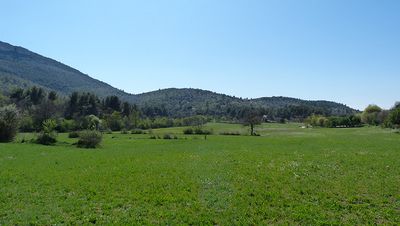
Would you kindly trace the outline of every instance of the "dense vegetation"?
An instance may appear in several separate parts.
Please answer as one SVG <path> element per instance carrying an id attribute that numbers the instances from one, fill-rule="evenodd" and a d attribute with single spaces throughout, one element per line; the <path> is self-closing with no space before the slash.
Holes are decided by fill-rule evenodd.
<path id="1" fill-rule="evenodd" d="M 14 143 L 0 144 L 0 225 L 87 225 L 91 224 L 108 225 L 345 225 L 398 225 L 400 221 L 399 185 L 400 177 L 400 135 L 377 127 L 368 127 L 344 129 L 328 129 L 322 128 L 302 129 L 300 124 L 282 124 L 270 123 L 257 126 L 260 137 L 211 135 L 205 140 L 203 135 L 182 135 L 182 128 L 153 129 L 153 135 L 162 137 L 167 133 L 179 139 L 148 139 L 150 134 L 105 134 L 101 148 L 96 151 L 86 151 L 70 147 L 80 138 L 68 138 L 66 133 L 59 134 L 60 143 L 55 146 L 44 146 L 20 142 L 36 137 L 31 134 L 20 134 Z M 212 124 L 205 125 L 204 129 L 213 130 L 214 134 L 239 132 L 245 134 L 249 128 L 234 124 Z"/>
<path id="2" fill-rule="evenodd" d="M 354 114 L 355 110 L 341 104 L 325 101 L 306 101 L 292 98 L 278 97 L 251 99 L 244 99 L 197 89 L 169 89 L 134 95 L 129 94 L 108 85 L 59 62 L 39 55 L 21 47 L 17 47 L 0 41 L 0 92 L 8 94 L 16 88 L 28 89 L 34 86 L 44 89 L 46 92 L 55 91 L 62 97 L 69 97 L 72 93 L 85 91 L 93 94 L 102 99 L 108 96 L 116 96 L 121 100 L 141 107 L 143 114 L 152 118 L 158 117 L 181 118 L 199 115 L 211 116 L 215 118 L 240 120 L 243 116 L 243 109 L 251 106 L 260 108 L 270 121 L 289 120 L 301 120 L 312 114 L 317 114 L 333 116 Z"/>
<path id="3" fill-rule="evenodd" d="M 130 95 L 107 84 L 92 78 L 84 74 L 79 71 L 54 60 L 39 55 L 21 47 L 14 46 L 0 41 L 0 79 L 1 83 L 0 88 L 3 90 L 9 90 L 13 85 L 22 88 L 26 88 L 33 85 L 55 91 L 63 95 L 68 95 L 75 91 L 79 91 L 83 90 L 95 93 L 100 96 L 104 97 L 110 95 L 115 95 L 124 98 L 128 98 Z"/>

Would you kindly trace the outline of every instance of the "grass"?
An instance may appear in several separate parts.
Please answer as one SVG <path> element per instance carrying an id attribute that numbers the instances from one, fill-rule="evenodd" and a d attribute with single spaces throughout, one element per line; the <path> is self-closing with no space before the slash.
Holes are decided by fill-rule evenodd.
<path id="1" fill-rule="evenodd" d="M 148 139 L 150 135 L 106 134 L 101 149 L 92 150 L 80 149 L 71 145 L 77 139 L 69 139 L 66 134 L 60 134 L 57 146 L 44 146 L 27 143 L 0 144 L 0 225 L 53 224 L 161 224 L 228 225 L 271 224 L 310 225 L 333 224 L 373 224 L 400 225 L 400 135 L 388 130 L 372 127 L 349 129 L 301 129 L 298 124 L 266 124 L 257 128 L 262 137 L 210 135 L 205 141 L 204 136 L 184 136 L 181 128 L 152 130 L 161 136 L 166 133 L 176 134 L 180 139 L 176 140 Z M 214 123 L 206 125 L 216 133 L 232 131 L 246 133 L 247 129 L 239 125 Z M 18 139 L 30 139 L 31 134 L 22 134 Z"/>

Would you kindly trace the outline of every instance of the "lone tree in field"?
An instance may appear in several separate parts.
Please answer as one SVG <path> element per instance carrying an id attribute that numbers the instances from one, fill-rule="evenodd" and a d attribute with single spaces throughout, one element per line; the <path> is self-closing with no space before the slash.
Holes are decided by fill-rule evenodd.
<path id="1" fill-rule="evenodd" d="M 252 136 L 256 135 L 254 129 L 256 125 L 260 125 L 262 122 L 262 117 L 259 111 L 256 109 L 252 107 L 244 110 L 243 118 L 242 120 L 242 124 L 246 126 L 250 126 L 250 135 Z"/>
<path id="2" fill-rule="evenodd" d="M 17 133 L 18 129 L 19 119 L 19 115 L 18 111 L 14 105 L 8 105 L 10 106 L 1 107 L 0 110 L 0 142 L 11 142 L 15 137 Z"/>

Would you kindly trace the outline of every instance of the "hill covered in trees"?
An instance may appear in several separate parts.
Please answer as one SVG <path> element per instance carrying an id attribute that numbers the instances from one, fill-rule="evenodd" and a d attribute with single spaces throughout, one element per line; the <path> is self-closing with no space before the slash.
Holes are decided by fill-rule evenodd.
<path id="1" fill-rule="evenodd" d="M 41 88 L 49 92 L 54 90 L 61 96 L 69 96 L 74 92 L 87 92 L 92 93 L 100 98 L 104 98 L 108 96 L 116 96 L 122 100 L 138 106 L 142 109 L 143 114 L 149 117 L 170 117 L 177 118 L 198 115 L 204 115 L 230 119 L 238 119 L 242 117 L 244 110 L 249 107 L 256 108 L 271 120 L 288 119 L 303 119 L 313 114 L 328 115 L 347 115 L 354 114 L 355 110 L 345 105 L 327 101 L 309 101 L 285 97 L 266 97 L 254 99 L 245 99 L 198 89 L 165 89 L 136 95 L 132 95 L 93 78 L 73 68 L 54 60 L 40 55 L 23 48 L 0 42 L 0 92 L 8 93 L 17 88 L 27 89 L 34 86 Z"/>
<path id="2" fill-rule="evenodd" d="M 75 91 L 82 92 L 82 91 L 95 93 L 97 96 L 103 97 L 115 95 L 125 99 L 129 98 L 131 95 L 124 92 L 98 80 L 94 79 L 83 73 L 73 68 L 52 59 L 40 55 L 21 47 L 11 45 L 0 41 L 0 88 L 4 91 L 8 91 L 15 87 L 25 88 L 33 85 L 44 88 L 48 90 L 53 90 L 64 95 L 69 95 Z"/>
<path id="3" fill-rule="evenodd" d="M 254 99 L 244 99 L 199 89 L 179 89 L 171 88 L 137 95 L 134 103 L 144 108 L 145 112 L 150 115 L 155 114 L 163 114 L 164 116 L 179 117 L 183 117 L 193 115 L 207 115 L 231 118 L 240 118 L 243 109 L 250 107 L 258 108 L 269 118 L 273 120 L 282 118 L 289 119 L 294 119 L 305 118 L 311 114 L 330 115 L 348 115 L 353 114 L 357 111 L 345 105 L 328 101 L 310 101 L 286 97 L 266 97 Z"/>

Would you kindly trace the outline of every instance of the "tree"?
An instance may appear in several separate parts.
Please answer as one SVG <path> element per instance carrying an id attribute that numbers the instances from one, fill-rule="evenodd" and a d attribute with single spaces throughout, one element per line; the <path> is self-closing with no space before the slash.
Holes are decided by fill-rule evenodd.
<path id="1" fill-rule="evenodd" d="M 111 112 L 116 111 L 120 112 L 121 110 L 121 102 L 117 96 L 108 96 L 107 98 L 106 96 L 105 103 L 105 108 L 111 110 Z"/>
<path id="2" fill-rule="evenodd" d="M 69 119 L 71 119 L 75 116 L 73 115 L 78 111 L 79 105 L 78 107 L 79 96 L 78 92 L 73 92 L 70 97 L 69 100 L 66 113 L 66 117 Z"/>
<path id="3" fill-rule="evenodd" d="M 113 131 L 117 131 L 121 130 L 122 126 L 122 118 L 120 112 L 114 111 L 112 114 L 107 116 L 106 119 L 105 118 L 108 128 L 111 129 Z"/>
<path id="4" fill-rule="evenodd" d="M 45 91 L 41 88 L 39 88 L 35 86 L 33 86 L 28 92 L 29 97 L 33 105 L 37 105 L 41 103 L 45 96 Z"/>
<path id="5" fill-rule="evenodd" d="M 25 98 L 24 91 L 25 90 L 21 88 L 17 88 L 13 90 L 12 91 L 10 94 L 10 98 L 17 102 L 18 102 Z"/>
<path id="6" fill-rule="evenodd" d="M 42 125 L 42 130 L 38 135 L 36 142 L 40 144 L 47 145 L 51 145 L 57 142 L 56 137 L 57 139 L 57 134 L 55 131 L 57 125 L 56 121 L 52 119 L 47 119 L 49 120 L 44 121 Z"/>
<path id="7" fill-rule="evenodd" d="M 19 120 L 19 113 L 15 106 L 16 105 L 7 105 L 9 106 L 1 107 L 0 110 L 0 142 L 10 142 L 14 139 L 16 135 L 18 130 Z"/>
<path id="8" fill-rule="evenodd" d="M 101 121 L 97 116 L 93 115 L 88 115 L 90 116 L 86 116 L 88 123 L 88 128 L 86 129 L 93 130 L 98 130 L 100 129 Z"/>
<path id="9" fill-rule="evenodd" d="M 362 122 L 371 125 L 378 125 L 383 122 L 381 122 L 378 117 L 379 113 L 383 111 L 382 110 L 379 106 L 375 105 L 369 105 L 364 111 L 361 116 L 361 118 Z"/>
<path id="10" fill-rule="evenodd" d="M 388 120 L 390 127 L 397 128 L 399 129 L 400 127 L 400 107 L 396 108 L 394 108 L 390 113 L 388 117 Z"/>
<path id="11" fill-rule="evenodd" d="M 122 115 L 128 117 L 129 117 L 132 112 L 132 107 L 128 102 L 124 102 L 122 108 Z"/>
<path id="12" fill-rule="evenodd" d="M 260 125 L 262 122 L 262 117 L 260 113 L 257 109 L 253 108 L 248 108 L 244 110 L 244 116 L 242 120 L 243 125 L 248 126 L 250 126 L 250 135 L 252 136 L 256 135 L 254 129 L 256 125 Z"/>
<path id="13" fill-rule="evenodd" d="M 1 94 L 0 95 L 0 107 L 4 106 L 4 104 L 5 106 L 8 101 L 7 97 L 6 97 Z"/>
<path id="14" fill-rule="evenodd" d="M 56 92 L 55 91 L 51 91 L 48 95 L 48 100 L 53 101 L 57 100 L 58 97 Z"/>

